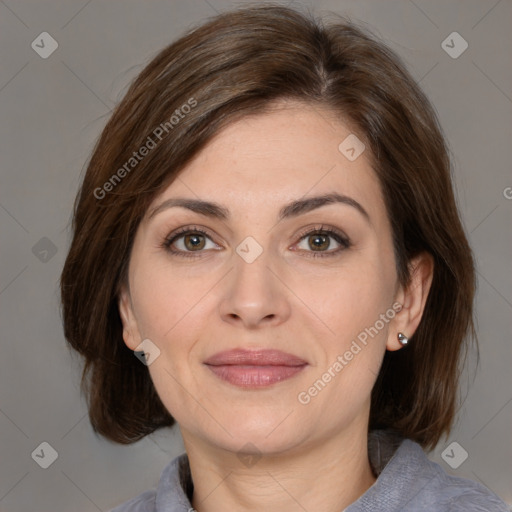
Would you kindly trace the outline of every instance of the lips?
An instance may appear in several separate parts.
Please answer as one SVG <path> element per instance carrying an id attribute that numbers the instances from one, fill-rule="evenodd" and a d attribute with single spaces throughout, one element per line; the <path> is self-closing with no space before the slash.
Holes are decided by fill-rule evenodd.
<path id="1" fill-rule="evenodd" d="M 247 388 L 255 388 L 269 386 L 288 379 L 302 371 L 309 364 L 304 360 L 291 354 L 276 350 L 250 350 L 236 349 L 217 353 L 203 362 L 217 377 L 235 386 Z"/>

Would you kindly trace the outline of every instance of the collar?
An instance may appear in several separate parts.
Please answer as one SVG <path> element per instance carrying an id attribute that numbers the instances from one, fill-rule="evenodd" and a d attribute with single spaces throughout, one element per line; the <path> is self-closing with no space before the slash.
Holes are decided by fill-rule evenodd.
<path id="1" fill-rule="evenodd" d="M 385 511 L 390 510 L 395 510 L 403 504 L 404 496 L 410 495 L 409 491 L 404 493 L 404 489 L 414 481 L 417 476 L 415 472 L 421 471 L 424 467 L 425 454 L 418 444 L 403 438 L 389 431 L 377 430 L 369 433 L 368 440 L 368 449 L 370 464 L 377 478 L 376 482 L 355 502 L 346 508 L 344 512 L 355 512 L 373 510 Z M 191 498 L 193 491 L 193 485 L 187 454 L 182 454 L 176 458 L 163 470 L 157 490 L 155 503 L 157 512 L 188 512 L 192 511 Z M 411 472 L 405 471 L 406 468 L 414 470 Z"/>

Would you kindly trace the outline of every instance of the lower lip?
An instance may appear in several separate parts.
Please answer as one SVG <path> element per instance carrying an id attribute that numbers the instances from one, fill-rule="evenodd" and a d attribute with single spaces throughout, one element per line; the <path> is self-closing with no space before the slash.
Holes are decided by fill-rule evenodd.
<path id="1" fill-rule="evenodd" d="M 294 376 L 304 369 L 306 365 L 296 366 L 278 366 L 230 365 L 218 365 L 220 366 L 207 365 L 212 372 L 221 379 L 235 386 L 247 388 L 257 388 L 269 386 L 288 379 Z"/>

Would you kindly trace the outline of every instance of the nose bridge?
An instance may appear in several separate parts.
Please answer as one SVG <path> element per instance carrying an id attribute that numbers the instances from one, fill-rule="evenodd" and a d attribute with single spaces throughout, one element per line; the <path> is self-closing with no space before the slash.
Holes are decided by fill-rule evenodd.
<path id="1" fill-rule="evenodd" d="M 263 249 L 258 249 L 252 240 L 246 240 L 237 247 L 236 255 L 234 253 L 234 267 L 228 277 L 228 284 L 221 306 L 221 314 L 224 320 L 240 322 L 247 326 L 255 327 L 261 322 L 270 322 L 279 323 L 285 320 L 289 313 L 288 299 L 285 294 L 285 289 L 276 277 L 269 267 L 276 267 L 272 257 L 272 251 Z"/>
<path id="2" fill-rule="evenodd" d="M 275 285 L 272 281 L 276 279 L 269 270 L 271 263 L 271 251 L 267 249 L 256 255 L 250 253 L 254 251 L 254 247 L 250 247 L 250 242 L 246 242 L 239 245 L 235 259 L 233 272 L 231 272 L 231 292 L 237 296 L 240 304 L 247 303 L 252 303 L 256 304 L 262 302 L 266 296 L 271 296 Z M 241 252 L 249 246 L 249 250 L 245 255 Z"/>

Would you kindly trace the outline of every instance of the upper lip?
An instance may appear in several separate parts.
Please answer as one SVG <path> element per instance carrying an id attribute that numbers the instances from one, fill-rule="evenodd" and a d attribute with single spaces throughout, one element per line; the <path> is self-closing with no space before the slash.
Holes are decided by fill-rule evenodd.
<path id="1" fill-rule="evenodd" d="M 225 351 L 219 352 L 208 358 L 204 363 L 208 365 L 216 366 L 229 365 L 264 366 L 302 366 L 308 363 L 306 361 L 294 355 L 274 349 L 234 349 Z"/>

